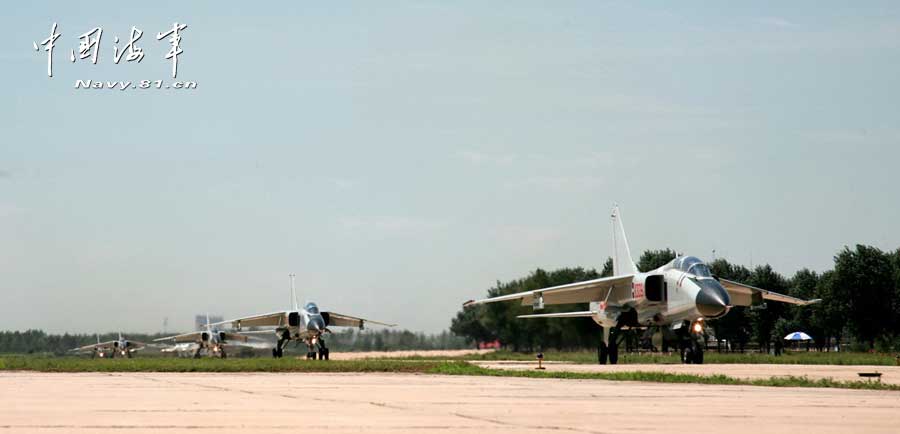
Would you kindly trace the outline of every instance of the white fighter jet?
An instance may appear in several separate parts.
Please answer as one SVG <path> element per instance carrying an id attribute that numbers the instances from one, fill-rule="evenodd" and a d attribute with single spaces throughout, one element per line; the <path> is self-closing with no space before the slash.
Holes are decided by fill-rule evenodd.
<path id="1" fill-rule="evenodd" d="M 227 357 L 226 350 L 226 346 L 237 346 L 248 341 L 248 337 L 238 333 L 232 333 L 220 330 L 212 326 L 209 321 L 209 317 L 207 314 L 205 330 L 198 331 L 155 339 L 154 342 L 170 341 L 176 344 L 173 348 L 173 351 L 183 352 L 186 346 L 177 347 L 181 344 L 194 344 L 190 346 L 194 350 L 193 357 L 198 359 L 204 350 L 207 355 L 223 358 Z"/>
<path id="2" fill-rule="evenodd" d="M 81 353 L 90 351 L 91 357 L 110 358 L 114 358 L 118 355 L 124 357 L 131 358 L 133 353 L 146 347 L 146 343 L 125 339 L 120 332 L 117 340 L 102 342 L 97 334 L 97 343 L 75 348 L 68 351 Z"/>
<path id="3" fill-rule="evenodd" d="M 598 349 L 599 363 L 618 363 L 618 333 L 619 329 L 656 327 L 665 336 L 673 336 L 679 341 L 683 363 L 703 363 L 703 348 L 699 343 L 705 328 L 705 320 L 722 317 L 734 306 L 764 307 L 765 300 L 801 305 L 807 305 L 820 300 L 804 300 L 713 276 L 705 263 L 694 256 L 679 256 L 662 267 L 646 272 L 639 272 L 631 257 L 619 210 L 616 206 L 612 213 L 615 244 L 617 231 L 621 232 L 627 261 L 619 265 L 617 245 L 613 261 L 614 276 L 477 300 L 466 301 L 464 307 L 488 303 L 516 300 L 538 312 L 546 305 L 588 303 L 588 310 L 558 313 L 520 315 L 519 318 L 556 318 L 591 317 L 602 329 L 602 340 Z M 620 265 L 624 265 L 625 270 L 619 270 Z"/>
<path id="4" fill-rule="evenodd" d="M 365 324 L 369 323 L 391 327 L 395 325 L 327 311 L 320 311 L 315 303 L 309 302 L 301 309 L 298 304 L 294 287 L 294 275 L 291 273 L 291 300 L 293 304 L 293 309 L 257 315 L 249 316 L 213 324 L 213 325 L 228 324 L 237 332 L 242 334 L 275 333 L 277 340 L 276 346 L 272 350 L 273 357 L 278 358 L 283 356 L 283 350 L 289 341 L 304 342 L 308 347 L 307 358 L 325 360 L 329 359 L 329 350 L 326 346 L 323 334 L 331 332 L 329 327 L 356 327 L 363 331 Z M 274 331 L 252 331 L 242 332 L 243 327 L 274 327 Z"/>

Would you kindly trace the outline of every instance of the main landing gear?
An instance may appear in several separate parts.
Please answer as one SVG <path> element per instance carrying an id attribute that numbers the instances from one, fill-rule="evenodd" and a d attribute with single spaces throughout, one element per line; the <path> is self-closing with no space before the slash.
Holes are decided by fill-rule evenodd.
<path id="1" fill-rule="evenodd" d="M 617 327 L 604 327 L 602 330 L 602 339 L 598 347 L 598 363 L 602 365 L 607 364 L 607 360 L 611 364 L 617 364 L 618 358 L 618 343 L 620 335 L 620 329 Z"/>
<path id="2" fill-rule="evenodd" d="M 283 350 L 286 345 L 290 340 L 290 333 L 288 330 L 284 330 L 282 334 L 278 338 L 275 348 L 272 349 L 273 358 L 279 358 L 283 357 Z"/>

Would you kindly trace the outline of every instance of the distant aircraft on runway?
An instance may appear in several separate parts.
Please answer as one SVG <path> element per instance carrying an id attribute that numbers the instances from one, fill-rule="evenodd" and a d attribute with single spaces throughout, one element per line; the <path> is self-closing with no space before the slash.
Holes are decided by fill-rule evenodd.
<path id="1" fill-rule="evenodd" d="M 115 358 L 117 354 L 124 357 L 131 358 L 133 353 L 146 347 L 146 343 L 125 339 L 120 332 L 117 340 L 104 342 L 100 342 L 99 334 L 97 337 L 97 343 L 75 348 L 68 351 L 80 353 L 90 351 L 92 357 L 111 358 Z"/>
<path id="2" fill-rule="evenodd" d="M 154 339 L 155 342 L 171 341 L 177 345 L 172 350 L 181 352 L 188 348 L 184 345 L 178 347 L 178 345 L 185 344 L 194 344 L 190 346 L 194 351 L 193 358 L 199 358 L 203 350 L 210 356 L 216 356 L 222 358 L 227 358 L 225 345 L 232 346 L 237 346 L 248 341 L 248 337 L 238 333 L 232 333 L 220 330 L 211 326 L 208 315 L 207 314 L 205 330 Z"/>
<path id="3" fill-rule="evenodd" d="M 395 325 L 327 311 L 320 311 L 317 304 L 310 302 L 300 309 L 294 287 L 294 275 L 291 273 L 291 295 L 293 306 L 291 310 L 279 311 L 271 313 L 249 316 L 213 324 L 214 325 L 228 324 L 239 333 L 244 334 L 272 333 L 272 331 L 262 331 L 242 332 L 242 327 L 273 327 L 277 340 L 276 346 L 272 350 L 273 357 L 277 358 L 282 357 L 284 348 L 289 341 L 303 342 L 308 346 L 307 359 L 329 359 L 329 350 L 326 345 L 323 337 L 324 333 L 330 333 L 329 327 L 358 327 L 361 331 L 367 323 L 391 327 Z"/>
<path id="4" fill-rule="evenodd" d="M 523 305 L 531 305 L 535 311 L 543 309 L 545 305 L 589 303 L 589 310 L 572 312 L 520 315 L 519 318 L 556 318 L 589 317 L 602 327 L 602 340 L 598 349 L 599 363 L 618 363 L 618 330 L 625 328 L 657 328 L 662 335 L 678 341 L 683 363 L 703 363 L 703 348 L 699 343 L 705 327 L 705 320 L 723 316 L 734 306 L 765 307 L 764 299 L 799 305 L 807 305 L 821 300 L 804 300 L 713 276 L 708 266 L 694 256 L 679 256 L 662 267 L 646 272 L 639 272 L 631 256 L 617 205 L 612 212 L 615 245 L 617 237 L 616 232 L 620 230 L 625 250 L 625 272 L 620 274 L 617 246 L 614 246 L 613 267 L 614 276 L 477 300 L 466 301 L 464 307 L 503 301 L 520 300 Z"/>

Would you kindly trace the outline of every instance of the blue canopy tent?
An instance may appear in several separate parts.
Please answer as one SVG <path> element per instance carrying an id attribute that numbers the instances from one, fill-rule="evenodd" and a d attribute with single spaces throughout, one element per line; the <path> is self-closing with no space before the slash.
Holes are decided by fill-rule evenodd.
<path id="1" fill-rule="evenodd" d="M 803 332 L 799 331 L 788 334 L 784 338 L 784 340 L 795 341 L 808 341 L 813 339 L 807 334 Z"/>

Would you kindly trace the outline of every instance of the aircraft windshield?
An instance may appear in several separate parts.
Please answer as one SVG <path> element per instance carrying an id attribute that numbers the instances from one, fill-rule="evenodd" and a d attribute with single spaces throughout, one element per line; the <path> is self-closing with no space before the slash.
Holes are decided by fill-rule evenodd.
<path id="1" fill-rule="evenodd" d="M 699 277 L 713 277 L 707 265 L 702 262 L 699 258 L 688 256 L 686 257 L 676 259 L 673 266 L 679 270 L 693 274 Z"/>
<path id="2" fill-rule="evenodd" d="M 689 272 L 699 277 L 712 277 L 712 273 L 706 264 L 701 263 L 693 265 L 689 271 Z"/>
<path id="3" fill-rule="evenodd" d="M 309 303 L 305 306 L 305 310 L 312 314 L 320 314 L 319 309 L 315 303 Z"/>

